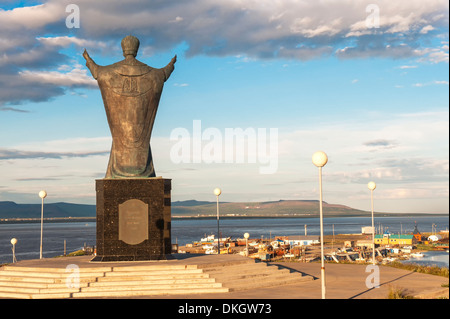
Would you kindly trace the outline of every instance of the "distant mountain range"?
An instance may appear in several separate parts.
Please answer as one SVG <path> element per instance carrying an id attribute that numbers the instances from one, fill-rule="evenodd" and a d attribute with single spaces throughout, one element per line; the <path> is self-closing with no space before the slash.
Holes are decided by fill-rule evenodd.
<path id="1" fill-rule="evenodd" d="M 280 201 L 258 202 L 220 202 L 220 217 L 312 217 L 319 216 L 319 202 L 316 200 L 278 200 Z M 216 202 L 188 200 L 172 202 L 172 217 L 201 218 L 216 217 Z M 44 208 L 44 218 L 92 217 L 96 217 L 96 205 L 91 205 L 75 204 L 60 202 L 62 203 L 45 203 Z M 0 202 L 0 219 L 28 218 L 40 218 L 41 214 L 41 204 L 19 204 L 9 201 Z M 324 217 L 370 217 L 372 212 L 355 209 L 344 205 L 330 204 L 323 202 Z M 384 213 L 376 212 L 374 216 L 408 216 L 404 214 Z M 417 213 L 412 215 L 419 216 Z"/>
<path id="2" fill-rule="evenodd" d="M 96 205 L 89 205 L 65 203 L 61 202 L 62 203 L 44 203 L 44 218 L 53 218 L 58 217 L 62 218 L 67 217 L 96 217 Z M 4 219 L 8 218 L 41 218 L 41 204 L 17 204 L 14 202 L 8 201 L 0 202 L 0 218 Z"/>

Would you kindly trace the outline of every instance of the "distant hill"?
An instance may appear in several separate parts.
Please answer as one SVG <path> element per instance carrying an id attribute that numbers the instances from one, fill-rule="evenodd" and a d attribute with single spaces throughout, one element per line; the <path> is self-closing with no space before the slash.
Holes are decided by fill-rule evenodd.
<path id="1" fill-rule="evenodd" d="M 96 206 L 94 205 L 73 204 L 61 202 L 62 203 L 45 203 L 44 208 L 44 218 L 65 217 L 96 217 Z M 0 202 L 0 218 L 41 218 L 41 204 L 18 204 L 8 201 Z"/>
<path id="2" fill-rule="evenodd" d="M 185 201 L 180 201 L 172 202 L 172 207 L 193 207 L 197 206 L 208 205 L 212 203 L 213 202 L 203 201 L 191 200 L 187 200 Z"/>
<path id="3" fill-rule="evenodd" d="M 310 217 L 319 215 L 319 201 L 315 200 L 278 200 L 280 201 L 260 202 L 236 202 L 238 203 L 226 202 L 220 203 L 220 216 L 224 217 L 228 216 L 233 217 L 233 216 L 250 217 L 254 216 L 299 217 Z M 185 205 L 182 204 L 186 202 L 177 202 L 177 204 L 172 206 L 172 216 L 197 217 L 209 217 L 216 216 L 216 202 L 201 202 L 201 204 L 193 205 L 189 202 Z M 324 213 L 327 217 L 344 216 L 371 216 L 370 212 L 355 209 L 342 205 L 329 204 L 325 202 L 323 203 Z"/>
<path id="4" fill-rule="evenodd" d="M 278 200 L 280 201 L 258 202 L 220 202 L 220 217 L 314 217 L 319 216 L 319 201 L 315 200 Z M 45 203 L 44 210 L 44 218 L 89 217 L 96 217 L 96 205 L 91 205 L 73 204 L 61 202 L 62 203 Z M 173 217 L 216 217 L 216 202 L 188 200 L 172 202 L 171 212 Z M 19 204 L 9 201 L 4 201 L 0 203 L 0 218 L 4 219 L 23 218 L 40 218 L 41 214 L 41 204 Z M 367 217 L 371 216 L 371 212 L 356 209 L 343 205 L 324 203 L 323 202 L 324 217 Z M 374 216 L 408 216 L 405 214 L 383 213 L 376 212 Z M 418 216 L 421 214 L 412 214 Z"/>

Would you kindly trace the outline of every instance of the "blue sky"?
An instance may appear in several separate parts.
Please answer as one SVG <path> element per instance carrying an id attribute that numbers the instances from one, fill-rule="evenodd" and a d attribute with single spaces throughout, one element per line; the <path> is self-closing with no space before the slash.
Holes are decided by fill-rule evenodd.
<path id="1" fill-rule="evenodd" d="M 222 187 L 222 201 L 261 201 L 285 199 L 318 199 L 317 169 L 311 162 L 312 153 L 325 150 L 330 160 L 323 170 L 324 201 L 370 210 L 370 195 L 366 184 L 372 180 L 377 183 L 375 209 L 379 211 L 398 212 L 448 213 L 448 84 L 448 1 L 378 1 L 379 26 L 368 25 L 375 11 L 365 11 L 372 1 L 271 1 L 267 0 L 117 1 L 48 1 L 0 1 L 0 169 L 0 199 L 26 203 L 39 202 L 38 191 L 47 189 L 49 202 L 95 203 L 95 179 L 103 178 L 107 167 L 111 138 L 99 90 L 86 67 L 81 54 L 85 47 L 97 64 L 106 65 L 122 60 L 120 40 L 131 33 L 142 41 L 137 59 L 156 68 L 164 67 L 176 53 L 178 57 L 175 71 L 165 85 L 152 136 L 151 144 L 157 175 L 173 179 L 172 200 L 214 200 L 213 188 Z M 176 163 L 170 154 L 178 142 L 169 138 L 181 128 L 193 135 L 194 121 L 201 121 L 202 132 L 211 127 L 224 136 L 227 129 L 277 129 L 276 172 L 261 175 L 264 160 L 253 162 Z M 80 28 L 68 28 L 66 6 L 75 3 L 80 9 Z"/>

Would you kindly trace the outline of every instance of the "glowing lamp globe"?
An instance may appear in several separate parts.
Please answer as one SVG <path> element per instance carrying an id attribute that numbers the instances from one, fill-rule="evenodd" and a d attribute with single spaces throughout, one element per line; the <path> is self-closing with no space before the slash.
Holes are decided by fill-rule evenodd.
<path id="1" fill-rule="evenodd" d="M 39 197 L 43 199 L 47 197 L 47 192 L 44 190 L 43 190 L 39 192 Z"/>
<path id="2" fill-rule="evenodd" d="M 215 188 L 214 190 L 214 194 L 217 196 L 221 195 L 221 189 L 219 188 Z"/>
<path id="3" fill-rule="evenodd" d="M 312 159 L 313 164 L 318 167 L 322 167 L 326 165 L 328 161 L 328 157 L 327 156 L 324 152 L 320 151 L 313 154 Z"/>
<path id="4" fill-rule="evenodd" d="M 245 233 L 244 236 L 245 239 L 248 239 L 250 235 L 248 234 L 250 233 Z"/>
<path id="5" fill-rule="evenodd" d="M 12 238 L 11 240 L 11 244 L 14 245 L 17 243 L 17 239 L 16 238 Z"/>
<path id="6" fill-rule="evenodd" d="M 368 188 L 372 191 L 376 189 L 376 183 L 372 181 L 368 183 Z"/>

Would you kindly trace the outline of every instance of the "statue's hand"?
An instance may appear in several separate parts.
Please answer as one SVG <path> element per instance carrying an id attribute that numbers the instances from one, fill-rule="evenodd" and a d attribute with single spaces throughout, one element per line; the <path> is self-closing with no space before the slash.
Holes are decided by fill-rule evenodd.
<path id="1" fill-rule="evenodd" d="M 177 62 L 177 55 L 175 55 L 174 58 L 172 58 L 171 62 L 169 63 L 174 64 Z"/>
<path id="2" fill-rule="evenodd" d="M 86 48 L 83 53 L 83 57 L 87 60 L 91 59 L 90 58 L 90 57 L 87 51 L 86 52 Z"/>

